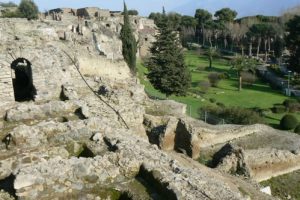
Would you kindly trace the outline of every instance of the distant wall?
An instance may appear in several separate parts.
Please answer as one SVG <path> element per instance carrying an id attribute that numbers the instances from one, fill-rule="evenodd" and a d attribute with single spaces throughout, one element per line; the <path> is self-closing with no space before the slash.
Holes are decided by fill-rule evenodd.
<path id="1" fill-rule="evenodd" d="M 103 17 L 105 18 L 110 17 L 110 11 L 107 9 L 102 9 L 94 7 L 89 7 L 87 8 L 81 8 L 77 10 L 77 16 L 83 17 L 89 19 L 97 18 L 99 17 Z"/>

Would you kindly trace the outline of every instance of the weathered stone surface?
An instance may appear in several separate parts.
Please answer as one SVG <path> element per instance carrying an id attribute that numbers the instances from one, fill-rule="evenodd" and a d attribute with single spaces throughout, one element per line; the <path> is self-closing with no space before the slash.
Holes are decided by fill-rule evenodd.
<path id="1" fill-rule="evenodd" d="M 0 199 L 3 200 L 14 200 L 14 197 L 13 197 L 9 194 L 3 190 L 0 190 Z"/>
<path id="2" fill-rule="evenodd" d="M 73 16 L 64 16 L 66 20 L 60 20 L 57 14 L 54 21 L 48 17 L 39 21 L 30 21 L 19 19 L 0 19 L 1 44 L 0 52 L 6 52 L 7 48 L 32 62 L 33 83 L 37 90 L 36 102 L 5 102 L 0 98 L 0 112 L 7 112 L 2 135 L 12 134 L 13 140 L 7 151 L 4 144 L 0 144 L 0 178 L 4 179 L 13 174 L 17 179 L 9 186 L 15 188 L 17 197 L 24 200 L 39 199 L 95 199 L 111 190 L 119 194 L 129 191 L 139 197 L 139 190 L 152 191 L 144 185 L 134 189 L 130 183 L 138 181 L 136 175 L 146 179 L 146 185 L 153 185 L 156 195 L 163 195 L 161 199 L 169 199 L 173 197 L 179 199 L 248 199 L 250 195 L 253 199 L 273 199 L 261 193 L 250 183 L 205 167 L 185 156 L 163 151 L 148 142 L 143 121 L 148 133 L 157 128 L 155 141 L 161 149 L 182 151 L 192 158 L 199 158 L 200 148 L 206 147 L 238 138 L 269 130 L 263 125 L 245 126 L 225 126 L 215 127 L 184 116 L 186 109 L 184 105 L 171 101 L 155 101 L 149 100 L 137 78 L 132 76 L 122 57 L 121 42 L 119 38 L 122 16 L 99 20 L 78 22 L 78 18 Z M 147 37 L 148 28 L 152 26 L 147 20 L 139 17 L 132 17 L 136 37 L 142 36 L 141 45 L 149 44 L 152 39 Z M 10 69 L 7 53 L 0 53 L 0 66 Z M 108 89 L 107 93 L 96 94 L 103 85 Z M 79 107 L 82 117 L 74 115 Z M 0 76 L 6 79 L 12 74 L 6 73 Z M 240 186 L 248 195 L 241 194 Z M 112 199 L 110 194 L 102 199 Z M 145 115 L 146 111 L 155 116 Z M 139 49 L 146 55 L 145 49 Z M 0 95 L 4 94 L 5 90 L 1 90 Z M 160 116 L 167 114 L 172 116 Z M 244 158 L 246 164 L 248 158 Z"/>
<path id="3" fill-rule="evenodd" d="M 20 104 L 18 106 L 7 111 L 6 118 L 7 121 L 12 122 L 23 121 L 28 120 L 43 119 L 56 116 L 63 115 L 63 114 L 73 112 L 78 108 L 74 103 L 70 102 L 55 101 L 51 101 L 51 102 L 45 104 L 39 105 L 37 105 L 32 102 L 28 103 Z"/>

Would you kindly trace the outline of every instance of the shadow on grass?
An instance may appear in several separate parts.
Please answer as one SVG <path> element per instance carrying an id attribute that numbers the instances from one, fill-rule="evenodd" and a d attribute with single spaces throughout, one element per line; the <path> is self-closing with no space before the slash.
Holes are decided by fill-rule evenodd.
<path id="1" fill-rule="evenodd" d="M 202 81 L 193 81 L 191 84 L 192 89 L 193 88 L 198 87 L 201 82 Z"/>
<path id="2" fill-rule="evenodd" d="M 232 78 L 233 77 L 236 76 L 236 72 L 234 70 L 230 69 L 230 68 L 228 65 L 228 69 L 224 69 L 212 66 L 211 68 L 207 66 L 207 67 L 204 68 L 205 71 L 210 72 L 225 73 L 229 74 Z"/>

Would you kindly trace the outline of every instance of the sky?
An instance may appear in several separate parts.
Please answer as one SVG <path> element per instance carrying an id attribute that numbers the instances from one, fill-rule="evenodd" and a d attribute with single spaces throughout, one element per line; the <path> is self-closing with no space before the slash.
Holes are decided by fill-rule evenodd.
<path id="1" fill-rule="evenodd" d="M 182 14 L 189 15 L 194 15 L 196 9 L 199 8 L 206 9 L 213 13 L 221 8 L 228 7 L 235 10 L 239 13 L 238 17 L 261 14 L 266 15 L 279 15 L 287 9 L 295 6 L 300 5 L 300 0 L 125 0 L 129 10 L 130 9 L 135 9 L 139 11 L 140 15 L 147 16 L 152 12 L 161 12 L 163 5 L 167 12 L 178 12 Z M 104 8 L 112 10 L 123 10 L 123 0 L 55 0 L 34 0 L 37 4 L 40 10 L 43 11 L 55 8 L 70 7 L 74 8 L 87 7 L 97 7 Z M 13 2 L 18 3 L 21 1 L 19 0 L 12 0 Z"/>

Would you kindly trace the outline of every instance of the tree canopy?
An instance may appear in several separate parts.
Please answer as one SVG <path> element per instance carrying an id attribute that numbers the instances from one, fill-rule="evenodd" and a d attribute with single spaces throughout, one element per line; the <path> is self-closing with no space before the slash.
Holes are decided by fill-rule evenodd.
<path id="1" fill-rule="evenodd" d="M 287 32 L 289 33 L 286 39 L 287 45 L 289 48 L 291 52 L 290 64 L 290 68 L 298 72 L 300 72 L 300 30 L 300 16 L 295 16 L 294 18 L 289 21 L 286 25 L 287 25 Z"/>
<path id="2" fill-rule="evenodd" d="M 153 44 L 151 51 L 152 55 L 147 63 L 147 67 L 149 72 L 147 76 L 153 87 L 163 93 L 167 96 L 173 95 L 173 94 L 178 96 L 185 95 L 189 87 L 191 78 L 188 70 L 184 63 L 184 59 L 182 50 L 180 46 L 179 38 L 177 34 L 168 23 L 168 19 L 166 15 L 162 13 L 162 19 L 158 27 L 159 29 L 159 33 L 156 37 L 156 40 Z"/>
<path id="3" fill-rule="evenodd" d="M 19 14 L 20 12 L 21 17 L 27 18 L 28 20 L 37 19 L 38 19 L 38 17 L 39 11 L 37 5 L 33 2 L 35 1 L 29 0 L 22 0 L 18 8 Z"/>
<path id="4" fill-rule="evenodd" d="M 237 12 L 233 10 L 232 10 L 229 8 L 224 8 L 222 9 L 221 9 L 217 11 L 216 12 L 214 16 L 218 18 L 217 19 L 220 21 L 227 22 L 233 22 L 237 15 Z"/>
<path id="5" fill-rule="evenodd" d="M 126 4 L 124 2 L 124 23 L 121 30 L 120 37 L 121 35 L 122 45 L 122 53 L 125 61 L 128 65 L 130 69 L 133 74 L 136 72 L 136 59 L 137 47 L 137 43 L 131 27 L 130 22 L 129 16 Z"/>

